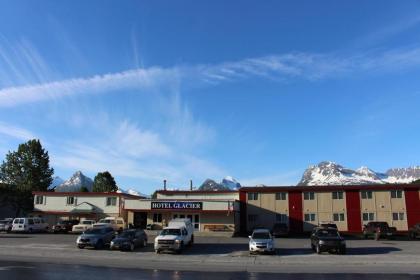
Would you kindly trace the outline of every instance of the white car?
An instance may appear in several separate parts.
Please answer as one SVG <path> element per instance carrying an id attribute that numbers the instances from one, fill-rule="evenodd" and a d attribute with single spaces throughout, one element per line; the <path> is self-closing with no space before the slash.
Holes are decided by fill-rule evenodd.
<path id="1" fill-rule="evenodd" d="M 122 232 L 125 228 L 125 223 L 123 218 L 119 217 L 107 217 L 105 218 L 100 220 L 96 223 L 92 227 L 105 226 L 111 227 L 115 230 L 114 231 Z"/>
<path id="2" fill-rule="evenodd" d="M 251 254 L 258 253 L 265 253 L 265 252 L 273 254 L 275 253 L 275 248 L 274 241 L 273 237 L 268 229 L 255 229 L 252 234 L 249 238 L 249 251 Z"/>
<path id="3" fill-rule="evenodd" d="M 0 220 L 0 231 L 10 232 L 12 229 L 13 222 L 13 218 L 7 218 L 3 220 Z"/>
<path id="4" fill-rule="evenodd" d="M 30 217 L 26 218 L 17 218 L 13 219 L 12 232 L 26 232 L 30 233 L 37 232 L 47 232 L 49 229 L 49 224 L 45 222 L 42 218 L 34 217 Z"/>
<path id="5" fill-rule="evenodd" d="M 87 230 L 93 227 L 93 225 L 97 222 L 94 220 L 81 220 L 79 224 L 75 225 L 73 225 L 72 229 L 72 233 L 82 233 Z"/>

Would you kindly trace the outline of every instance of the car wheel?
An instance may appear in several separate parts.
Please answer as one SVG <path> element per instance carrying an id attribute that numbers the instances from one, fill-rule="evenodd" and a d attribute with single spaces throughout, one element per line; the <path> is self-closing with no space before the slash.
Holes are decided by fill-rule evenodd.
<path id="1" fill-rule="evenodd" d="M 142 247 L 147 247 L 147 239 L 143 239 Z"/>
<path id="2" fill-rule="evenodd" d="M 83 245 L 78 245 L 79 250 L 80 249 L 84 249 L 86 247 Z"/>
<path id="3" fill-rule="evenodd" d="M 33 233 L 33 229 L 31 228 L 29 228 L 29 233 L 33 234 L 31 233 Z"/>
<path id="4" fill-rule="evenodd" d="M 98 240 L 96 244 L 95 245 L 95 249 L 102 249 L 104 245 L 102 240 Z"/>
<path id="5" fill-rule="evenodd" d="M 316 248 L 316 252 L 317 254 L 321 254 L 321 249 L 319 245 L 317 245 Z"/>
<path id="6" fill-rule="evenodd" d="M 311 246 L 312 251 L 315 251 L 315 247 L 312 243 Z"/>
<path id="7" fill-rule="evenodd" d="M 134 244 L 132 242 L 130 245 L 130 251 L 133 252 L 135 248 Z"/>
<path id="8" fill-rule="evenodd" d="M 194 242 L 194 235 L 192 235 L 191 237 L 191 241 L 190 239 L 189 245 L 192 245 Z"/>
<path id="9" fill-rule="evenodd" d="M 160 250 L 155 250 L 155 252 L 156 254 L 160 254 Z"/>
<path id="10" fill-rule="evenodd" d="M 341 255 L 345 255 L 346 253 L 346 248 L 342 248 L 337 252 Z"/>

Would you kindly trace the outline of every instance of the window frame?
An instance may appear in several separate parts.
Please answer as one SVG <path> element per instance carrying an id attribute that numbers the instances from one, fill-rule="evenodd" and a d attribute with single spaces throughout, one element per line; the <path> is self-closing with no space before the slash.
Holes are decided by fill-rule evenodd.
<path id="1" fill-rule="evenodd" d="M 339 213 L 333 213 L 333 217 L 332 217 L 334 222 L 344 222 L 345 220 L 345 213 L 341 212 Z M 337 216 L 337 220 L 336 218 Z"/>
<path id="2" fill-rule="evenodd" d="M 307 222 L 315 222 L 316 220 L 316 213 L 305 213 L 304 216 L 304 221 Z M 309 219 L 306 218 L 309 217 Z"/>
<path id="3" fill-rule="evenodd" d="M 35 205 L 43 205 L 44 203 L 44 196 L 40 195 L 36 195 L 35 198 Z"/>
<path id="4" fill-rule="evenodd" d="M 248 195 L 248 201 L 255 200 L 253 201 L 258 200 L 259 194 L 258 196 L 258 192 L 249 192 Z"/>
<path id="5" fill-rule="evenodd" d="M 115 196 L 110 196 L 106 198 L 106 204 L 105 202 L 106 207 L 110 207 L 118 205 L 117 204 L 117 197 Z M 111 203 L 114 201 L 115 201 L 115 203 Z"/>
<path id="6" fill-rule="evenodd" d="M 315 192 L 303 192 L 304 200 L 315 200 Z"/>
<path id="7" fill-rule="evenodd" d="M 362 190 L 360 191 L 361 193 L 361 199 L 372 199 L 373 197 L 373 192 L 370 190 Z"/>
<path id="8" fill-rule="evenodd" d="M 391 190 L 390 192 L 392 200 L 393 199 L 401 199 L 403 196 L 403 191 L 401 190 Z"/>
<path id="9" fill-rule="evenodd" d="M 287 200 L 287 192 L 276 192 L 275 194 L 275 198 L 276 202 L 278 200 L 283 201 Z"/>
<path id="10" fill-rule="evenodd" d="M 344 199 L 344 192 L 342 191 L 333 191 L 332 194 L 332 199 L 335 200 L 340 200 Z"/>
<path id="11" fill-rule="evenodd" d="M 76 197 L 74 196 L 67 196 L 66 199 L 66 205 L 75 205 L 76 203 Z M 69 203 L 70 198 L 71 199 L 73 199 L 73 203 Z"/>
<path id="12" fill-rule="evenodd" d="M 276 213 L 275 220 L 276 223 L 288 223 L 288 215 L 284 213 Z"/>

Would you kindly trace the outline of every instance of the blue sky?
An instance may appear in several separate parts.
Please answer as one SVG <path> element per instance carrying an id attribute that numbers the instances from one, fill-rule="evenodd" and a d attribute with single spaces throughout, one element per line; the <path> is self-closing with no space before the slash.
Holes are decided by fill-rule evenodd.
<path id="1" fill-rule="evenodd" d="M 230 174 L 244 185 L 296 185 L 307 166 L 329 159 L 354 169 L 365 164 L 376 171 L 385 171 L 389 168 L 419 165 L 420 147 L 420 78 L 420 5 L 417 1 L 272 1 L 124 1 L 0 1 L 0 160 L 10 150 L 15 150 L 18 144 L 32 138 L 39 138 L 49 152 L 56 175 L 66 179 L 78 169 L 93 178 L 98 171 L 109 170 L 122 188 L 133 188 L 149 194 L 166 178 L 171 187 L 186 187 L 191 178 L 196 186 L 208 178 L 219 180 Z"/>

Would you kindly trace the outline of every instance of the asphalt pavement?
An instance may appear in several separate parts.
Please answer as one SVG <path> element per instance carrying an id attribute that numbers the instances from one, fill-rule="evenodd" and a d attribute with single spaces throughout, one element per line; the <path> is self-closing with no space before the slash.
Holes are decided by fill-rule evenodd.
<path id="1" fill-rule="evenodd" d="M 182 255 L 172 254 L 155 254 L 153 248 L 153 236 L 149 236 L 149 245 L 145 248 L 140 248 L 133 252 L 123 252 L 107 250 L 77 249 L 75 242 L 77 236 L 69 234 L 0 234 L 0 261 L 19 262 L 42 265 L 46 263 L 60 265 L 83 266 L 112 269 L 139 269 L 147 274 L 147 271 L 176 271 L 184 273 L 195 271 L 201 271 L 200 278 L 208 272 L 215 277 L 219 277 L 212 272 L 234 273 L 246 277 L 250 277 L 255 273 L 290 273 L 297 274 L 304 273 L 320 275 L 341 273 L 354 274 L 364 274 L 368 273 L 379 274 L 420 274 L 420 241 L 411 241 L 403 239 L 374 241 L 352 239 L 347 241 L 348 255 L 323 254 L 318 256 L 311 250 L 308 238 L 279 238 L 275 240 L 277 250 L 276 255 L 248 255 L 248 239 L 241 237 L 234 238 L 219 236 L 197 236 L 193 246 L 186 248 Z"/>
<path id="2" fill-rule="evenodd" d="M 350 279 L 367 280 L 393 280 L 420 279 L 420 275 L 398 274 L 341 274 L 309 273 L 265 273 L 243 272 L 210 272 L 202 273 L 191 271 L 175 271 L 157 270 L 127 269 L 78 265 L 47 264 L 49 263 L 11 262 L 0 261 L 0 279 L 60 280 L 101 280 L 108 279 L 129 280 L 127 279 L 146 280 L 154 279 L 193 280 L 200 279 L 204 280 L 211 279 L 248 279 L 257 280 L 261 279 L 268 280 L 274 279 L 291 280 L 303 279 L 320 280 Z"/>

